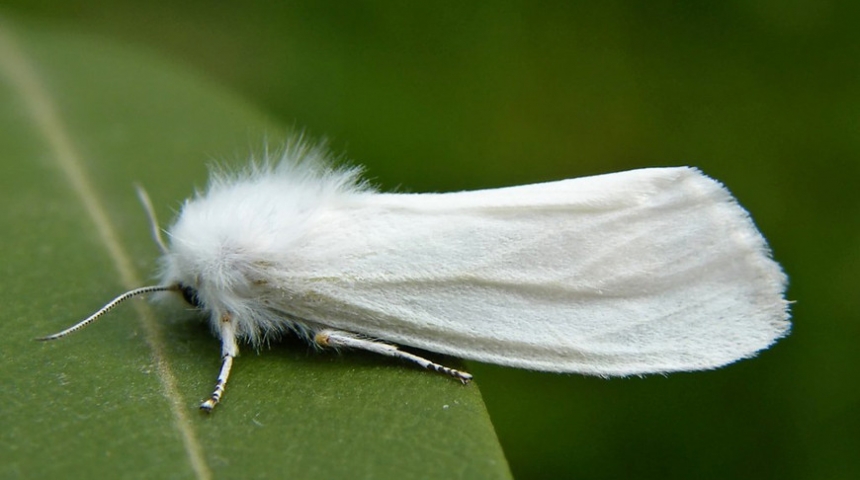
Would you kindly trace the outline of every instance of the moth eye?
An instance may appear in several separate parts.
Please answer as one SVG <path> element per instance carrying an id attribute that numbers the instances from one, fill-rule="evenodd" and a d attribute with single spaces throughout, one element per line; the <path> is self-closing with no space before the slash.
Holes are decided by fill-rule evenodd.
<path id="1" fill-rule="evenodd" d="M 190 286 L 179 283 L 179 290 L 183 298 L 187 303 L 196 308 L 201 309 L 203 308 L 202 304 L 199 299 L 197 290 Z"/>

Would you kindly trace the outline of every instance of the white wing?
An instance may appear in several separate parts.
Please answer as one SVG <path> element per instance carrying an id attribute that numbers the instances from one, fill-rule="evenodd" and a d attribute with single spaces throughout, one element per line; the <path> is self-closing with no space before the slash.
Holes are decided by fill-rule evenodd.
<path id="1" fill-rule="evenodd" d="M 308 224 L 310 233 L 294 248 L 278 276 L 284 295 L 278 304 L 286 313 L 318 323 L 402 344 L 474 360 L 529 369 L 602 375 L 622 375 L 713 368 L 754 354 L 787 333 L 790 325 L 783 293 L 787 280 L 749 216 L 720 184 L 691 168 L 656 168 L 502 189 L 443 194 L 361 194 L 328 209 Z"/>

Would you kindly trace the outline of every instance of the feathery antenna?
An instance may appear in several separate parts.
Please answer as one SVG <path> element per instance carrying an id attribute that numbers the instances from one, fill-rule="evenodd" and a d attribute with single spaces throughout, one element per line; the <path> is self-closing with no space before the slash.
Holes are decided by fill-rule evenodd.
<path id="1" fill-rule="evenodd" d="M 127 292 L 117 297 L 87 318 L 69 328 L 57 333 L 43 337 L 38 338 L 35 340 L 44 341 L 53 340 L 61 338 L 84 327 L 93 322 L 103 315 L 107 313 L 117 305 L 130 298 L 140 295 L 148 293 L 164 291 L 176 291 L 179 289 L 178 285 L 158 286 L 148 286 L 135 289 Z"/>
<path id="2" fill-rule="evenodd" d="M 147 192 L 140 184 L 135 183 L 135 187 L 138 197 L 142 204 L 148 217 L 150 224 L 152 237 L 163 255 L 168 253 L 168 249 L 162 237 L 155 211 Z"/>

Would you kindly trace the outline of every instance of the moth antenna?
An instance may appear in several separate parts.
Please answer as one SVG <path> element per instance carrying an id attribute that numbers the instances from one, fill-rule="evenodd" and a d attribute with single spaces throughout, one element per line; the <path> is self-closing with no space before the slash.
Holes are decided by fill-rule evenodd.
<path id="1" fill-rule="evenodd" d="M 117 297 L 90 316 L 69 328 L 57 333 L 43 337 L 38 338 L 35 340 L 44 341 L 53 340 L 61 338 L 86 326 L 108 312 L 120 303 L 130 298 L 140 295 L 148 293 L 164 291 L 176 291 L 179 289 L 178 285 L 160 286 L 148 286 L 135 289 L 127 292 Z"/>
<path id="2" fill-rule="evenodd" d="M 161 230 L 158 225 L 158 221 L 150 199 L 145 189 L 139 184 L 135 183 L 135 187 L 138 197 L 144 208 L 150 223 L 152 237 L 163 254 L 168 254 L 168 249 L 161 235 Z"/>

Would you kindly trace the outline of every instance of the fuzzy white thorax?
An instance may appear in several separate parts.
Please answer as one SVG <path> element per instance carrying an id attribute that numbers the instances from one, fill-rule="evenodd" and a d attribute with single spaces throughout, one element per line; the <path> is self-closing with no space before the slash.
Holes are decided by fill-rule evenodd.
<path id="1" fill-rule="evenodd" d="M 203 307 L 215 321 L 228 311 L 237 321 L 237 335 L 256 343 L 266 336 L 295 328 L 295 324 L 280 311 L 267 305 L 268 298 L 281 292 L 281 286 L 271 284 L 273 273 L 287 268 L 293 259 L 289 254 L 326 211 L 352 199 L 367 194 L 371 189 L 359 179 L 360 168 L 332 168 L 321 146 L 313 146 L 297 141 L 286 147 L 280 159 L 263 158 L 239 172 L 214 171 L 208 187 L 185 202 L 175 223 L 168 229 L 169 251 L 162 259 L 162 284 L 180 284 L 194 288 Z"/>

